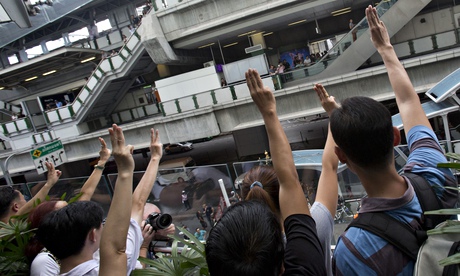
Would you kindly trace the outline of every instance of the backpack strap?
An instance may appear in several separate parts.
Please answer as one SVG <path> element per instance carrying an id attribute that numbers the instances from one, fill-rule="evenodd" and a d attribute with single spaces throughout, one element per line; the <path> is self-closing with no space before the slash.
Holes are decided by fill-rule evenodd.
<path id="1" fill-rule="evenodd" d="M 456 276 L 458 275 L 459 265 L 460 264 L 453 264 L 444 267 L 442 276 Z M 449 257 L 455 254 L 460 252 L 460 242 L 454 242 L 451 247 L 449 251 L 448 256 Z"/>
<path id="2" fill-rule="evenodd" d="M 384 239 L 388 242 L 396 247 L 412 259 L 416 260 L 419 249 L 421 245 L 427 238 L 426 231 L 422 230 L 416 230 L 404 223 L 397 220 L 389 215 L 382 212 L 372 212 L 370 213 L 359 213 L 357 217 L 348 225 L 347 230 L 351 227 L 357 227 L 368 231 Z"/>
<path id="3" fill-rule="evenodd" d="M 442 209 L 442 205 L 433 188 L 424 178 L 416 174 L 409 172 L 401 174 L 408 178 L 414 189 L 420 204 L 423 212 Z M 449 216 L 441 215 L 423 215 L 423 225 L 424 229 L 428 230 L 433 229 L 440 223 L 450 218 Z"/>

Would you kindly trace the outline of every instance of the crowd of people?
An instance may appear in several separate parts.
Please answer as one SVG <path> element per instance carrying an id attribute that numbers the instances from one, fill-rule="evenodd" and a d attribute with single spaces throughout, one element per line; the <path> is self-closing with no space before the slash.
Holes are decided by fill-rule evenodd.
<path id="1" fill-rule="evenodd" d="M 232 193 L 232 204 L 218 221 L 214 221 L 214 208 L 205 203 L 196 215 L 202 226 L 193 233 L 199 240 L 206 239 L 206 258 L 210 275 L 412 275 L 415 262 L 387 241 L 363 229 L 352 227 L 342 234 L 332 254 L 330 248 L 338 195 L 337 169 L 339 160 L 358 176 L 368 195 L 361 203 L 360 213 L 381 211 L 417 229 L 422 218 L 422 208 L 408 179 L 399 175 L 394 166 L 393 147 L 401 141 L 400 131 L 392 126 L 391 115 L 384 105 L 368 97 L 353 97 L 343 100 L 339 105 L 320 83 L 313 87 L 324 110 L 330 118 L 329 129 L 322 159 L 322 170 L 314 203 L 310 208 L 301 187 L 288 140 L 277 115 L 274 93 L 263 84 L 257 70 L 249 69 L 245 75 L 250 94 L 264 121 L 269 141 L 272 165 L 256 166 L 246 173 L 241 188 L 241 196 Z M 45 201 L 46 196 L 62 174 L 47 162 L 48 181 L 28 203 L 20 192 L 8 187 L 2 188 L 0 195 L 0 219 L 5 223 L 27 213 L 31 224 L 38 229 L 28 247 L 27 256 L 31 263 L 31 275 L 128 275 L 136 268 L 143 267 L 137 262 L 138 256 L 148 256 L 148 247 L 154 236 L 174 233 L 174 224 L 158 233 L 144 220 L 153 212 L 159 212 L 154 205 L 146 204 L 155 182 L 163 150 L 158 130 L 152 129 L 150 135 L 150 161 L 140 182 L 132 192 L 134 166 L 133 147 L 126 144 L 122 129 L 114 124 L 109 130 L 111 151 L 100 137 L 100 157 L 92 174 L 83 187 L 78 201 L 70 204 L 57 200 Z M 366 12 L 373 44 L 383 59 L 402 119 L 410 151 L 408 161 L 404 169 L 423 176 L 430 185 L 436 187 L 443 207 L 451 208 L 456 205 L 458 193 L 445 186 L 456 186 L 451 170 L 436 168 L 437 163 L 446 162 L 439 143 L 421 106 L 420 101 L 404 68 L 399 61 L 391 44 L 385 25 L 379 20 L 375 7 L 369 6 Z M 114 156 L 118 172 L 112 203 L 105 221 L 101 207 L 90 200 L 109 156 Z M 187 197 L 181 196 L 185 210 L 190 208 Z"/>

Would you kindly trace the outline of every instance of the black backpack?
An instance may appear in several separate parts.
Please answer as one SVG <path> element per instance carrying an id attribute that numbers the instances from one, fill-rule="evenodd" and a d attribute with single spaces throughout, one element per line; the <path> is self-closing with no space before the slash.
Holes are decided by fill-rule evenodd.
<path id="1" fill-rule="evenodd" d="M 361 213 L 348 225 L 347 230 L 351 227 L 357 227 L 368 231 L 384 239 L 388 242 L 396 247 L 412 259 L 417 260 L 418 253 L 421 246 L 427 239 L 427 235 L 426 231 L 434 228 L 439 224 L 446 220 L 450 219 L 451 215 L 422 215 L 422 229 L 418 230 L 412 228 L 410 225 L 400 221 L 382 212 L 371 212 L 369 213 Z M 422 177 L 412 173 L 403 173 L 409 179 L 415 191 L 421 206 L 422 212 L 442 209 L 443 207 L 434 190 L 430 184 Z M 458 243 L 455 243 L 450 251 L 452 251 L 451 255 L 456 252 L 460 248 Z"/>

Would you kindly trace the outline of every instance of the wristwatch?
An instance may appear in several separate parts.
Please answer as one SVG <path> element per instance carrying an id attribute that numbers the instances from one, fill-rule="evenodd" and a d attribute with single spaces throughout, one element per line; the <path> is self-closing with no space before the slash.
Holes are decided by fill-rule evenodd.
<path id="1" fill-rule="evenodd" d="M 100 166 L 96 164 L 95 166 L 94 164 L 94 167 L 95 169 L 104 170 L 105 167 L 104 166 Z"/>

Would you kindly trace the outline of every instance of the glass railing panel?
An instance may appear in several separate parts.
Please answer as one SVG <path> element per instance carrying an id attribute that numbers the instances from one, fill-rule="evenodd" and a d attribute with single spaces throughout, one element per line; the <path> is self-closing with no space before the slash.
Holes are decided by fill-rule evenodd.
<path id="1" fill-rule="evenodd" d="M 108 33 L 108 37 L 109 39 L 111 44 L 114 44 L 122 41 L 122 38 L 119 32 L 117 31 L 115 31 L 113 32 L 109 34 Z"/>
<path id="2" fill-rule="evenodd" d="M 163 109 L 165 114 L 167 115 L 174 114 L 178 113 L 177 107 L 176 106 L 175 101 L 169 101 L 165 102 L 162 102 Z"/>
<path id="3" fill-rule="evenodd" d="M 94 90 L 94 89 L 96 86 L 98 82 L 98 80 L 92 75 L 89 79 L 86 85 L 90 91 Z M 81 89 L 84 90 L 86 89 Z"/>
<path id="4" fill-rule="evenodd" d="M 433 43 L 431 37 L 425 37 L 421 38 L 413 40 L 413 45 L 415 52 L 416 53 L 420 53 L 433 50 Z"/>
<path id="5" fill-rule="evenodd" d="M 225 88 L 215 90 L 215 95 L 216 99 L 219 104 L 226 102 L 229 102 L 233 100 L 230 88 L 229 87 L 225 87 Z M 207 93 L 209 93 L 208 91 Z"/>
<path id="6" fill-rule="evenodd" d="M 52 111 L 47 111 L 47 116 L 50 122 L 57 122 L 59 121 L 59 117 L 57 111 L 58 110 L 50 110 Z"/>
<path id="7" fill-rule="evenodd" d="M 206 166 L 194 167 L 184 167 L 168 169 L 160 169 L 156 180 L 152 190 L 149 195 L 148 201 L 158 206 L 162 212 L 172 215 L 175 226 L 187 225 L 191 230 L 201 226 L 199 221 L 196 216 L 197 210 L 201 212 L 203 208 L 203 204 L 210 205 L 214 210 L 215 217 L 210 219 L 219 219 L 225 207 L 221 189 L 218 180 L 222 179 L 224 183 L 225 189 L 228 195 L 233 191 L 233 183 L 226 164 Z M 134 177 L 134 187 L 136 187 L 143 176 L 144 172 L 135 172 Z M 111 173 L 108 177 L 111 185 L 115 186 L 117 175 Z M 189 207 L 182 202 L 182 190 L 187 196 Z M 207 224 L 209 230 L 210 223 L 204 213 L 203 217 Z"/>
<path id="8" fill-rule="evenodd" d="M 81 189 L 89 177 L 80 177 L 76 178 L 61 179 L 54 185 L 48 193 L 50 200 L 60 200 L 61 196 L 66 195 L 64 200 L 68 201 L 75 196 L 79 194 Z M 105 215 L 106 215 L 110 206 L 111 198 L 111 191 L 107 181 L 106 181 L 105 177 L 102 177 L 97 185 L 94 193 L 91 200 L 100 204 L 104 210 Z M 46 181 L 39 182 L 33 182 L 27 183 L 27 187 L 30 192 L 30 199 L 42 188 Z"/>
<path id="9" fill-rule="evenodd" d="M 456 44 L 457 44 L 456 36 L 455 35 L 455 31 L 449 31 L 451 32 L 446 32 L 438 34 L 436 34 L 436 39 L 438 47 L 441 48 L 452 46 Z"/>
<path id="10" fill-rule="evenodd" d="M 213 104 L 212 95 L 211 97 L 211 92 L 207 91 L 208 92 L 198 94 L 196 95 L 196 99 L 200 108 L 208 106 L 212 106 Z M 220 90 L 215 90 L 214 94 L 215 92 L 221 90 L 219 89 Z"/>
<path id="11" fill-rule="evenodd" d="M 147 115 L 148 116 L 156 114 L 160 112 L 159 109 L 156 104 L 150 104 L 152 105 L 148 105 L 144 106 L 145 110 L 145 111 Z"/>
<path id="12" fill-rule="evenodd" d="M 122 121 L 130 121 L 134 118 L 132 118 L 130 110 L 124 110 L 126 111 L 122 111 L 118 113 L 120 118 L 121 118 Z"/>
<path id="13" fill-rule="evenodd" d="M 63 119 L 68 119 L 72 117 L 70 112 L 69 107 L 64 107 L 59 109 L 58 110 L 59 114 L 62 120 Z"/>
<path id="14" fill-rule="evenodd" d="M 115 69 L 116 70 L 118 70 L 123 65 L 124 61 L 121 57 L 122 56 L 116 55 L 112 57 L 110 57 L 110 58 Z"/>
<path id="15" fill-rule="evenodd" d="M 74 112 L 77 113 L 80 109 L 82 106 L 82 104 L 78 101 L 74 101 L 71 106 L 72 106 Z"/>
<path id="16" fill-rule="evenodd" d="M 106 59 L 104 59 L 99 65 L 99 66 L 102 70 L 103 71 L 107 73 L 108 72 L 112 70 L 112 67 L 111 69 L 110 64 L 108 60 Z"/>
<path id="17" fill-rule="evenodd" d="M 125 47 L 127 47 L 131 50 L 133 49 L 139 44 L 140 40 L 137 36 L 138 35 L 132 34 L 134 35 L 130 36 L 128 42 L 127 42 Z"/>
<path id="18" fill-rule="evenodd" d="M 109 44 L 106 36 L 103 36 L 98 38 L 97 37 L 96 41 L 99 49 L 105 48 L 105 47 L 109 46 Z"/>

